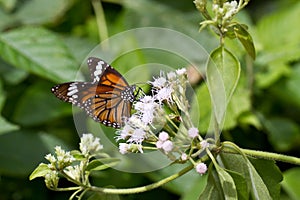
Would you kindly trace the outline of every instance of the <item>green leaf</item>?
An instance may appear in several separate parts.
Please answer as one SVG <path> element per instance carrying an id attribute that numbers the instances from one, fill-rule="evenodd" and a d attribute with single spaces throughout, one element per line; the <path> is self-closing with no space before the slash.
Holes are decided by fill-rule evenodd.
<path id="1" fill-rule="evenodd" d="M 192 196 L 196 195 L 200 196 L 199 195 L 204 188 L 206 183 L 207 177 L 206 175 L 201 176 L 194 170 L 192 170 L 180 177 L 164 185 L 164 187 L 176 194 L 181 195 L 189 195 L 190 191 L 191 192 L 195 194 L 191 194 Z M 167 177 L 179 172 L 179 171 L 188 166 L 188 164 L 172 164 L 157 171 L 149 173 L 147 173 L 147 176 L 151 178 L 153 181 L 157 181 L 161 180 L 162 177 Z M 199 185 L 196 188 L 195 185 Z"/>
<path id="2" fill-rule="evenodd" d="M 236 187 L 238 198 L 236 199 L 243 200 L 248 200 L 249 198 L 249 193 L 246 180 L 245 179 L 242 175 L 236 172 L 230 170 L 226 170 L 230 175 L 234 181 L 234 183 Z"/>
<path id="3" fill-rule="evenodd" d="M 11 15 L 6 12 L 2 9 L 0 9 L 0 29 L 1 31 L 5 30 L 13 24 L 15 23 L 15 19 L 11 17 Z"/>
<path id="4" fill-rule="evenodd" d="M 165 5 L 159 1 L 151 1 L 143 0 L 135 1 L 125 0 L 123 5 L 126 9 L 125 16 L 120 23 L 124 26 L 129 29 L 143 27 L 162 27 L 171 29 L 187 35 L 197 40 L 197 41 L 201 41 L 201 45 L 205 47 L 206 51 L 211 49 L 217 44 L 216 40 L 211 40 L 211 35 L 206 31 L 202 31 L 200 35 L 195 25 L 199 23 L 199 15 L 198 10 L 194 9 L 188 12 L 180 12 L 180 10 Z M 162 41 L 162 43 L 169 42 L 168 46 L 176 46 L 178 43 L 182 49 L 185 48 L 185 44 L 178 41 L 174 43 L 174 38 L 170 38 L 165 41 Z M 194 52 L 194 48 L 187 48 L 186 53 L 192 54 L 200 56 L 199 52 Z M 159 36 L 165 37 L 163 33 Z M 146 19 L 148 20 L 139 20 L 142 18 Z M 147 38 L 147 35 L 144 36 Z"/>
<path id="5" fill-rule="evenodd" d="M 63 38 L 63 41 L 68 49 L 68 50 L 76 60 L 78 64 L 79 63 L 82 63 L 83 61 L 90 52 L 94 49 L 97 44 L 98 43 L 94 43 L 87 39 L 83 38 L 69 36 Z"/>
<path id="6" fill-rule="evenodd" d="M 20 129 L 19 128 L 19 126 L 7 121 L 6 119 L 1 116 L 0 117 L 0 135 L 6 133 Z"/>
<path id="7" fill-rule="evenodd" d="M 233 128 L 238 124 L 240 116 L 244 113 L 252 111 L 251 110 L 251 103 L 250 90 L 247 86 L 246 78 L 244 74 L 243 73 L 236 87 L 234 94 L 233 94 L 231 99 L 227 106 L 226 114 L 224 123 L 223 130 L 227 130 Z"/>
<path id="8" fill-rule="evenodd" d="M 229 102 L 238 82 L 240 75 L 240 63 L 236 58 L 230 51 L 225 48 L 221 46 L 213 51 L 210 56 L 207 66 L 207 72 L 206 70 L 207 80 L 208 86 L 213 104 L 215 115 L 218 123 L 220 124 L 223 119 L 224 115 L 226 111 L 226 107 Z"/>
<path id="9" fill-rule="evenodd" d="M 244 74 L 241 74 L 240 80 L 232 97 L 230 102 L 228 103 L 225 118 L 224 124 L 222 130 L 226 130 L 234 128 L 242 119 L 245 124 L 254 124 L 259 126 L 259 121 L 255 115 L 251 115 L 251 102 L 250 91 L 247 87 L 247 83 Z M 212 111 L 211 100 L 209 94 L 208 89 L 206 84 L 202 84 L 196 91 L 196 97 L 192 102 L 191 109 L 191 113 L 192 119 L 196 119 L 200 120 L 192 122 L 196 125 L 199 124 L 198 127 L 201 133 L 206 133 L 208 130 L 210 124 Z"/>
<path id="10" fill-rule="evenodd" d="M 27 28 L 22 28 L 3 33 L 0 36 L 0 55 L 2 59 L 14 66 L 48 79 L 57 82 L 74 80 L 77 73 L 78 65 L 67 49 L 64 44 L 56 35 L 49 31 L 43 28 L 25 27 Z M 82 77 L 78 74 L 80 79 Z"/>
<path id="11" fill-rule="evenodd" d="M 32 180 L 39 177 L 44 177 L 50 170 L 47 164 L 43 163 L 40 163 L 38 167 L 30 174 L 29 179 L 30 180 Z"/>
<path id="12" fill-rule="evenodd" d="M 299 110 L 300 106 L 300 92 L 299 88 L 300 80 L 300 64 L 299 64 L 295 66 L 291 71 L 289 79 L 281 81 L 277 84 L 271 88 L 272 94 L 272 96 L 276 96 L 277 97 L 286 105 L 290 105 L 290 107 L 297 107 Z"/>
<path id="13" fill-rule="evenodd" d="M 82 155 L 82 153 L 78 150 L 73 150 L 72 149 L 71 154 L 76 160 L 81 160 L 85 159 L 84 155 Z"/>
<path id="14" fill-rule="evenodd" d="M 298 45 L 300 38 L 300 30 L 294 26 L 298 23 L 300 11 L 300 3 L 294 1 L 293 6 L 289 6 L 278 11 L 266 16 L 259 21 L 257 25 L 257 37 L 259 40 L 260 45 L 262 45 L 264 49 L 276 49 L 279 51 L 283 52 L 287 50 L 286 47 L 292 44 Z"/>
<path id="15" fill-rule="evenodd" d="M 229 173 L 228 173 L 222 168 L 218 166 L 215 166 L 218 174 L 219 180 L 220 180 L 223 192 L 223 193 L 225 200 L 236 200 L 237 198 L 237 190 L 233 179 L 230 175 Z"/>
<path id="16" fill-rule="evenodd" d="M 263 123 L 268 132 L 269 139 L 273 146 L 278 151 L 287 151 L 297 147 L 300 141 L 300 127 L 294 122 L 286 118 L 282 118 L 278 117 L 276 118 L 265 119 L 264 118 Z"/>
<path id="17" fill-rule="evenodd" d="M 19 68 L 15 68 L 8 64 L 4 62 L 1 62 L 0 75 L 6 83 L 13 85 L 19 84 L 27 78 L 29 73 L 28 72 L 23 70 Z"/>
<path id="18" fill-rule="evenodd" d="M 276 61 L 271 61 L 273 62 L 268 63 L 265 70 L 261 71 L 260 72 L 255 74 L 255 78 L 256 82 L 255 83 L 259 88 L 264 89 L 269 87 L 284 76 L 288 76 L 290 75 L 292 71 L 290 68 L 290 66 L 285 63 L 280 62 Z"/>
<path id="19" fill-rule="evenodd" d="M 72 6 L 74 1 L 72 0 L 50 0 L 52 1 L 44 0 L 31 0 L 24 2 L 24 5 L 19 9 L 15 15 L 15 17 L 23 23 L 26 24 L 41 24 L 54 22 L 59 18 L 68 10 L 70 6 Z"/>
<path id="20" fill-rule="evenodd" d="M 282 183 L 283 189 L 284 187 L 285 192 L 287 192 L 290 198 L 291 199 L 295 200 L 300 199 L 300 191 L 299 189 L 300 185 L 299 181 L 300 173 L 300 168 L 298 167 L 294 167 L 296 168 L 292 168 L 284 172 L 284 178 Z"/>
<path id="21" fill-rule="evenodd" d="M 66 146 L 63 142 L 53 136 L 42 133 L 37 133 L 32 131 L 28 132 L 24 131 L 16 131 L 9 134 L 0 135 L 0 159 L 6 162 L 0 162 L 0 173 L 3 175 L 17 177 L 28 177 L 31 172 L 36 168 L 36 166 L 44 160 L 43 156 L 50 152 L 52 152 L 55 146 L 59 145 L 65 148 Z"/>
<path id="22" fill-rule="evenodd" d="M 12 123 L 8 121 L 2 116 L 0 115 L 0 135 L 11 131 L 18 130 L 19 128 L 19 126 Z M 2 88 L 2 83 L 0 78 L 0 114 L 2 109 L 5 100 L 6 98 L 5 92 L 4 92 Z"/>
<path id="23" fill-rule="evenodd" d="M 29 87 L 24 93 L 21 100 L 17 104 L 13 119 L 20 124 L 28 126 L 36 125 L 41 124 L 59 117 L 69 115 L 72 113 L 72 107 L 68 104 L 66 104 L 57 99 L 51 92 L 50 90 L 53 85 L 50 83 L 41 81 Z M 36 112 L 31 112 L 33 108 Z"/>
<path id="24" fill-rule="evenodd" d="M 192 122 L 196 125 L 199 124 L 197 127 L 201 133 L 207 133 L 209 128 L 211 118 L 212 114 L 212 108 L 210 96 L 208 89 L 207 84 L 202 84 L 201 86 L 196 89 L 196 99 L 192 101 L 191 108 L 191 117 L 192 119 L 196 119 L 199 115 L 199 121 L 197 122 Z"/>
<path id="25" fill-rule="evenodd" d="M 251 194 L 254 199 L 278 199 L 280 192 L 280 186 L 279 184 L 282 179 L 281 174 L 274 162 L 274 161 L 255 159 L 244 159 L 241 155 L 226 153 L 222 153 L 220 155 L 223 164 L 226 169 L 236 172 L 242 175 L 245 179 L 247 183 L 247 191 L 243 191 L 249 193 L 251 190 Z"/>
<path id="26" fill-rule="evenodd" d="M 120 159 L 116 158 L 104 158 L 100 159 L 96 159 L 91 161 L 86 168 L 87 171 L 94 171 L 92 170 L 96 171 L 96 170 L 98 171 L 106 169 L 112 167 L 116 165 L 120 162 Z"/>
<path id="27" fill-rule="evenodd" d="M 222 200 L 224 199 L 223 192 L 221 186 L 220 181 L 216 172 L 215 169 L 212 169 L 212 165 L 210 165 L 210 169 L 208 173 L 208 177 L 206 186 L 204 190 L 201 194 L 199 198 L 199 200 Z"/>
<path id="28" fill-rule="evenodd" d="M 261 49 L 260 53 L 256 59 L 256 63 L 260 69 L 260 73 L 256 73 L 256 78 L 258 86 L 262 88 L 266 88 L 270 86 L 281 78 L 290 74 L 290 63 L 294 62 L 300 59 L 300 48 L 299 44 L 300 36 L 300 30 L 294 27 L 296 23 L 297 25 L 297 20 L 300 13 L 300 3 L 298 2 L 293 4 L 293 6 L 286 7 L 263 18 L 258 22 L 256 32 L 257 39 Z"/>
<path id="29" fill-rule="evenodd" d="M 237 23 L 233 25 L 233 30 L 236 36 L 240 42 L 241 42 L 245 49 L 252 58 L 255 59 L 256 56 L 255 49 L 251 35 L 249 33 L 245 27 L 245 25 L 242 25 Z"/>
<path id="30" fill-rule="evenodd" d="M 277 166 L 276 167 L 275 161 L 271 160 L 257 159 L 253 158 L 249 158 L 249 159 L 262 179 L 268 190 L 271 197 L 271 199 L 276 200 L 282 199 L 280 197 L 280 183 L 283 179 L 282 173 L 281 172 Z"/>
<path id="31" fill-rule="evenodd" d="M 249 160 L 248 163 L 248 167 L 250 178 L 250 179 L 252 186 L 251 190 L 253 198 L 256 199 L 272 200 L 272 199 L 268 190 L 265 184 L 260 176 L 257 172 L 256 170 L 250 162 Z"/>
<path id="32" fill-rule="evenodd" d="M 0 4 L 2 8 L 3 6 L 3 9 L 7 11 L 11 11 L 15 8 L 17 1 L 18 0 L 0 0 Z"/>
<path id="33" fill-rule="evenodd" d="M 187 188 L 183 194 L 181 196 L 181 200 L 193 200 L 198 199 L 201 194 L 204 190 L 207 184 L 207 174 L 200 176 L 199 175 L 199 174 L 194 173 L 194 176 L 197 177 L 191 186 L 192 187 Z M 193 173 L 192 171 L 191 173 Z"/>

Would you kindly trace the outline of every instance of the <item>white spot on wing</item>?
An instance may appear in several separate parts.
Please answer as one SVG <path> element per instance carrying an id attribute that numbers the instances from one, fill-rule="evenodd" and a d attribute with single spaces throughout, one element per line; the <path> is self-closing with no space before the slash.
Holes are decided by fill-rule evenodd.
<path id="1" fill-rule="evenodd" d="M 69 97 L 73 96 L 71 97 L 76 98 L 74 94 L 76 94 L 78 91 L 77 84 L 75 83 L 70 84 L 70 87 L 68 89 L 69 93 L 68 91 L 67 96 L 71 96 Z M 77 94 L 76 96 L 78 97 Z"/>
<path id="2" fill-rule="evenodd" d="M 96 69 L 94 73 L 95 79 L 95 81 L 100 81 L 99 75 L 101 75 L 103 71 L 104 67 L 103 65 L 105 64 L 104 61 L 99 61 L 97 64 Z"/>

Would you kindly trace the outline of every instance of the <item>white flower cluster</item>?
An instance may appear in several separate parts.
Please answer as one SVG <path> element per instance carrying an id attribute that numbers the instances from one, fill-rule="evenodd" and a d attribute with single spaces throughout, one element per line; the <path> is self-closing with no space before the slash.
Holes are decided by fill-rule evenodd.
<path id="1" fill-rule="evenodd" d="M 164 124 L 166 119 L 164 117 L 166 114 L 163 108 L 163 103 L 165 102 L 168 104 L 173 104 L 174 102 L 173 98 L 175 91 L 178 92 L 178 85 L 183 84 L 178 82 L 183 79 L 181 76 L 186 76 L 186 69 L 180 69 L 175 72 L 170 72 L 166 75 L 162 72 L 159 74 L 161 75 L 148 83 L 152 86 L 152 96 L 148 95 L 144 96 L 135 102 L 133 106 L 136 112 L 129 118 L 127 119 L 123 128 L 117 132 L 116 141 L 123 140 L 127 143 L 119 143 L 119 151 L 123 154 L 130 152 L 134 152 L 137 150 L 143 154 L 142 142 L 151 137 L 157 138 L 156 137 L 152 130 L 155 129 L 154 124 L 157 123 Z"/>
<path id="2" fill-rule="evenodd" d="M 185 162 L 190 159 L 195 149 L 199 147 L 196 157 L 210 145 L 200 137 L 198 129 L 192 126 L 189 115 L 189 105 L 186 93 L 187 81 L 188 83 L 186 69 L 180 69 L 173 72 L 166 73 L 160 72 L 160 77 L 154 77 L 154 80 L 148 82 L 152 87 L 152 95 L 146 95 L 137 100 L 133 105 L 135 112 L 131 117 L 126 120 L 123 128 L 117 131 L 116 141 L 123 141 L 119 143 L 119 153 L 124 154 L 131 152 L 138 152 L 143 153 L 145 149 L 159 149 L 172 160 L 177 160 L 181 162 Z M 194 161 L 196 171 L 201 174 L 205 173 L 207 169 L 205 163 L 197 164 Z M 183 126 L 179 129 L 178 124 Z M 163 129 L 165 131 L 159 131 Z"/>
<path id="3" fill-rule="evenodd" d="M 169 135 L 165 131 L 161 131 L 159 135 L 159 139 L 156 143 L 156 147 L 160 149 L 164 150 L 165 153 L 167 153 L 171 151 L 172 151 L 173 147 L 173 142 L 169 140 Z"/>
<path id="4" fill-rule="evenodd" d="M 70 165 L 76 159 L 69 153 L 71 152 L 67 152 L 60 147 L 61 146 L 56 146 L 55 149 L 56 158 L 55 156 L 51 154 L 48 154 L 44 157 L 51 163 L 47 165 L 49 168 L 54 170 L 55 169 L 60 169 L 58 170 L 65 168 L 65 167 Z"/>
<path id="5" fill-rule="evenodd" d="M 83 162 L 79 162 L 81 163 L 78 165 L 73 166 L 69 166 L 64 169 L 64 172 L 66 175 L 74 180 L 78 181 L 79 183 L 81 180 L 82 175 L 81 177 L 81 175 L 83 171 Z"/>
<path id="6" fill-rule="evenodd" d="M 212 9 L 215 15 L 215 17 L 212 21 L 219 22 L 221 27 L 222 27 L 225 32 L 228 30 L 224 27 L 226 27 L 237 13 L 239 10 L 238 4 L 235 0 L 230 2 L 226 2 L 221 6 L 218 4 L 213 4 L 213 8 Z"/>
<path id="7" fill-rule="evenodd" d="M 94 135 L 89 133 L 87 134 L 83 134 L 81 138 L 81 140 L 79 144 L 79 147 L 83 155 L 94 155 L 102 149 L 103 149 L 103 145 L 100 144 L 100 138 L 94 137 Z"/>
<path id="8" fill-rule="evenodd" d="M 48 170 L 44 177 L 45 177 L 45 182 L 48 188 L 56 188 L 58 184 L 59 178 L 59 173 L 61 172 L 65 174 L 68 178 L 76 181 L 81 182 L 83 177 L 82 173 L 84 173 L 84 165 L 87 162 L 80 160 L 79 164 L 74 165 L 74 161 L 76 161 L 75 157 L 68 151 L 63 150 L 60 146 L 55 146 L 55 155 L 47 154 L 44 158 L 50 162 L 47 165 Z M 83 134 L 81 138 L 80 144 L 80 150 L 79 154 L 86 158 L 84 159 L 89 159 L 93 156 L 97 154 L 104 147 L 100 143 L 100 139 L 96 137 L 91 134 Z"/>

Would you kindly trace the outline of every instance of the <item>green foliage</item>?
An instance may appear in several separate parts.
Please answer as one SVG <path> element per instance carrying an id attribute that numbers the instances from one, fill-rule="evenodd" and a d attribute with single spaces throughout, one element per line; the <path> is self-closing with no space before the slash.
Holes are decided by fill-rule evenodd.
<path id="1" fill-rule="evenodd" d="M 284 174 L 284 180 L 282 183 L 282 185 L 285 190 L 289 195 L 292 198 L 290 199 L 295 199 L 295 200 L 300 198 L 299 183 L 299 182 L 298 178 L 300 174 L 300 171 L 299 166 L 298 168 L 294 168 L 286 171 Z"/>
<path id="2" fill-rule="evenodd" d="M 213 51 L 210 56 L 207 66 L 207 73 L 206 71 L 207 81 L 211 97 L 216 118 L 219 125 L 224 116 L 226 111 L 226 107 L 229 102 L 239 80 L 240 74 L 240 64 L 233 54 L 225 48 L 221 46 Z"/>
<path id="3" fill-rule="evenodd" d="M 67 81 L 75 77 L 78 63 L 76 63 L 74 59 L 62 41 L 53 33 L 43 28 L 27 27 L 13 30 L 7 33 L 1 34 L 0 39 L 0 50 L 2 59 L 12 65 L 53 81 Z"/>
<path id="4" fill-rule="evenodd" d="M 191 105 L 192 115 L 200 115 L 199 126 L 201 133 L 206 133 L 210 125 L 213 102 L 219 101 L 219 122 L 225 117 L 222 131 L 226 132 L 226 138 L 232 140 L 240 146 L 252 148 L 253 142 L 258 149 L 273 151 L 299 156 L 300 132 L 299 121 L 300 103 L 300 44 L 300 30 L 297 26 L 300 13 L 300 3 L 296 1 L 290 2 L 281 0 L 266 2 L 253 1 L 251 6 L 246 8 L 242 16 L 238 15 L 229 35 L 241 43 L 234 48 L 228 45 L 216 48 L 217 42 L 208 31 L 197 32 L 201 17 L 194 7 L 192 1 L 153 1 L 146 0 L 134 1 L 126 0 L 103 4 L 109 31 L 109 36 L 133 28 L 148 26 L 156 26 L 173 29 L 185 34 L 199 42 L 209 52 L 213 50 L 209 62 L 206 82 L 211 90 L 222 85 L 225 89 L 224 93 L 213 92 L 211 97 L 206 84 L 193 85 L 199 105 Z M 80 65 L 91 50 L 99 43 L 97 22 L 90 2 L 75 0 L 29 0 L 25 1 L 1 0 L 0 5 L 0 158 L 0 173 L 3 181 L 8 179 L 15 183 L 24 180 L 43 159 L 44 155 L 52 151 L 54 146 L 58 145 L 77 148 L 78 137 L 72 119 L 71 105 L 59 101 L 50 93 L 50 88 L 56 84 L 83 78 L 82 74 L 78 72 Z M 219 168 L 210 164 L 210 174 L 201 176 L 191 172 L 169 184 L 161 191 L 167 199 L 181 198 L 185 200 L 202 199 L 230 199 L 238 197 L 240 199 L 258 198 L 265 199 L 281 199 L 280 188 L 281 174 L 273 161 L 252 159 L 229 153 L 223 153 L 218 158 Z M 167 64 L 175 68 L 186 67 L 189 63 L 179 56 L 170 55 L 164 52 L 155 52 L 146 50 L 130 52 L 114 61 L 114 67 L 123 73 L 128 71 L 135 65 L 151 62 Z M 147 174 L 126 174 L 113 179 L 115 171 L 107 170 L 107 174 L 94 173 L 93 182 L 105 185 L 118 185 L 122 179 L 121 187 L 146 184 L 148 179 L 159 180 L 179 170 L 174 164 L 165 169 Z M 284 172 L 283 189 L 289 199 L 299 199 L 299 168 L 294 168 Z M 144 34 L 145 38 L 151 39 L 151 44 L 164 40 L 168 46 L 174 43 L 184 48 L 184 55 L 192 55 L 192 62 L 204 66 L 203 57 L 191 47 L 176 43 L 173 38 L 168 38 L 162 35 L 155 36 Z M 37 191 L 44 193 L 40 197 L 46 197 L 48 192 L 42 191 L 34 184 L 26 182 L 18 195 L 24 199 L 33 199 Z M 154 70 L 144 71 L 139 70 L 130 75 L 129 80 L 133 83 L 138 76 L 138 82 L 147 81 Z M 88 166 L 89 170 L 106 168 L 115 164 L 118 160 L 111 160 L 107 165 L 94 161 Z M 113 45 L 114 49 L 125 49 L 138 40 L 120 42 Z M 11 199 L 14 191 L 7 186 L 1 192 L 0 197 Z M 119 196 L 94 194 L 88 199 L 119 199 Z M 43 165 L 34 170 L 30 180 L 44 175 Z M 257 6 L 262 14 L 252 24 L 248 23 L 256 14 Z M 149 192 L 144 196 L 152 199 L 155 193 Z M 113 134 L 111 129 L 104 129 L 109 134 Z M 107 56 L 104 50 L 99 57 Z M 251 57 L 257 59 L 252 62 Z M 134 198 L 130 196 L 123 199 Z M 66 199 L 61 196 L 57 198 Z"/>
<path id="5" fill-rule="evenodd" d="M 206 187 L 203 193 L 201 194 L 200 199 L 232 199 L 280 199 L 280 186 L 279 184 L 283 177 L 273 161 L 262 160 L 254 159 L 250 159 L 246 158 L 241 155 L 234 154 L 228 153 L 222 153 L 219 158 L 223 166 L 222 167 L 218 166 L 215 169 L 211 170 L 208 176 L 208 182 Z"/>

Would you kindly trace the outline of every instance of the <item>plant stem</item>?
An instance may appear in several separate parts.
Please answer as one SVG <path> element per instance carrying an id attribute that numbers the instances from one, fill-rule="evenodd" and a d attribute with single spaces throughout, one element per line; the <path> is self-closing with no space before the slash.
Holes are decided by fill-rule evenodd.
<path id="1" fill-rule="evenodd" d="M 64 191 L 69 191 L 78 190 L 82 188 L 83 187 L 77 186 L 73 187 L 61 188 L 51 188 L 47 187 L 51 190 L 56 191 L 61 191 L 59 192 Z"/>
<path id="2" fill-rule="evenodd" d="M 100 43 L 108 38 L 108 33 L 106 21 L 104 11 L 101 2 L 101 0 L 92 0 L 92 3 L 94 11 L 96 16 L 97 25 L 98 27 L 99 37 Z M 107 48 L 107 46 L 103 47 L 106 48 Z"/>
<path id="3" fill-rule="evenodd" d="M 289 163 L 297 165 L 300 165 L 300 158 L 295 157 L 281 154 L 268 152 L 254 150 L 246 149 L 239 148 L 241 152 L 242 152 L 246 155 L 264 159 L 273 160 Z M 233 153 L 237 153 L 237 151 L 233 150 L 230 147 L 233 144 L 230 142 L 223 142 L 224 147 L 225 147 L 223 150 L 225 152 Z M 227 145 L 229 148 L 226 148 Z"/>
<path id="4" fill-rule="evenodd" d="M 268 152 L 254 150 L 246 149 L 241 149 L 241 151 L 245 153 L 247 155 L 254 156 L 252 157 L 257 157 L 261 158 L 274 160 L 278 161 L 285 162 L 297 165 L 300 165 L 300 158 L 295 157 L 281 154 Z"/>
<path id="5" fill-rule="evenodd" d="M 170 176 L 155 183 L 144 186 L 133 188 L 119 189 L 107 188 L 93 187 L 95 186 L 89 187 L 87 189 L 87 190 L 109 194 L 132 194 L 144 192 L 157 188 L 179 177 L 183 175 L 195 167 L 193 165 L 189 165 L 189 166 L 185 168 L 179 172 Z"/>

